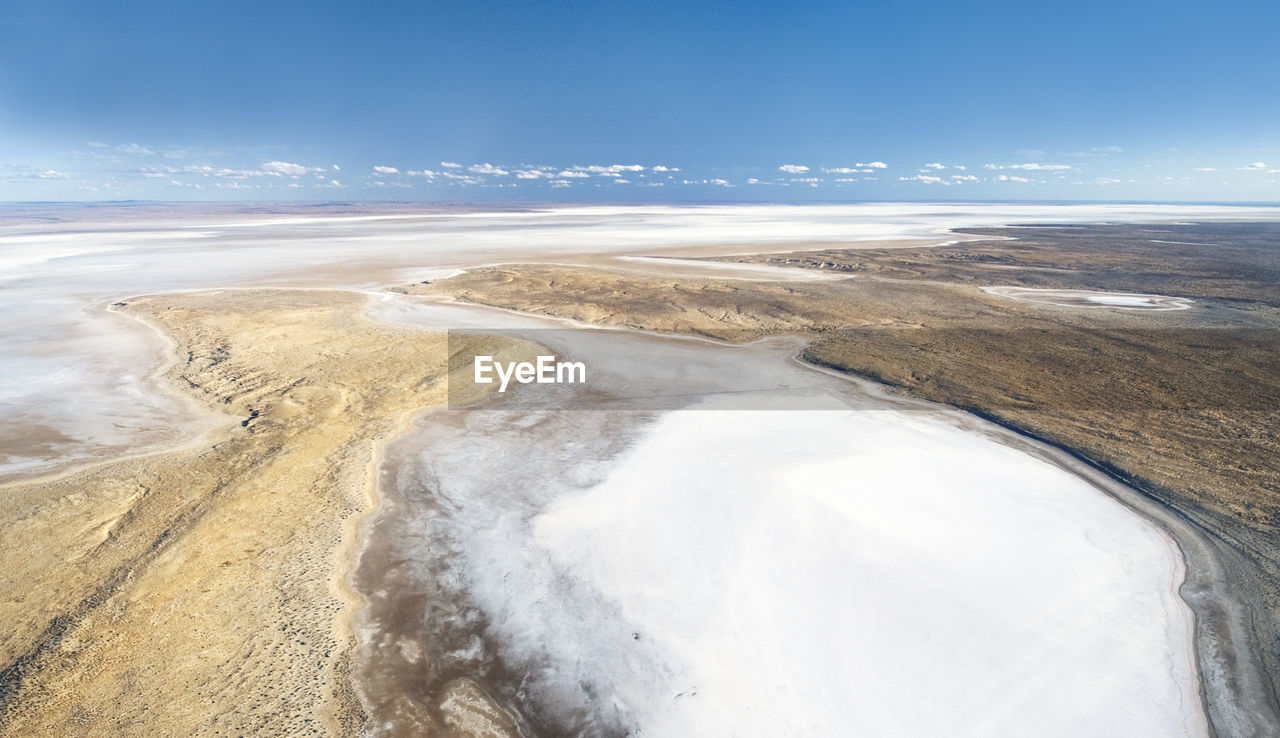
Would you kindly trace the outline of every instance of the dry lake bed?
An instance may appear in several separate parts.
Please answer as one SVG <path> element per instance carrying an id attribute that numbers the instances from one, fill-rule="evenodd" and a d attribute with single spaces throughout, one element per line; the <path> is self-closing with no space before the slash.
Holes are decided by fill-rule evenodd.
<path id="1" fill-rule="evenodd" d="M 1275 413 L 1277 296 L 1269 292 L 1280 209 L 1260 207 L 880 204 L 848 206 L 581 207 L 480 209 L 373 205 L 243 211 L 234 206 L 17 207 L 0 210 L 0 303 L 12 318 L 0 330 L 0 511 L 6 563 L 0 608 L 0 734 L 630 735 L 1014 735 L 1252 736 L 1277 734 L 1275 626 Z M 539 355 L 581 364 L 583 381 L 478 383 L 480 364 L 535 365 Z M 1177 281 L 1150 265 L 1180 260 Z"/>

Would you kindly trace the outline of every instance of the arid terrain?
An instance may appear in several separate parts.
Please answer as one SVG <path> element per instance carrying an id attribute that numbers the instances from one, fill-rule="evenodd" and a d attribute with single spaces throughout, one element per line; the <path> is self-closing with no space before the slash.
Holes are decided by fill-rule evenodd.
<path id="1" fill-rule="evenodd" d="M 1280 224 L 1268 222 L 960 228 L 967 241 L 939 246 L 936 230 L 924 241 L 742 244 L 740 251 L 720 245 L 591 247 L 589 236 L 572 230 L 573 250 L 558 254 L 543 231 L 525 224 L 502 235 L 511 251 L 499 251 L 486 231 L 478 255 L 453 255 L 454 232 L 432 239 L 430 256 L 402 251 L 394 239 L 418 239 L 418 225 L 389 223 L 391 266 L 370 275 L 307 264 L 331 289 L 267 288 L 263 277 L 216 276 L 254 289 L 124 290 L 105 280 L 98 294 L 149 294 L 105 300 L 123 323 L 143 322 L 171 342 L 172 356 L 162 376 L 150 377 L 143 363 L 110 401 L 124 405 L 153 379 L 184 400 L 170 414 L 196 412 L 163 452 L 150 440 L 131 455 L 75 455 L 53 472 L 17 472 L 2 488 L 6 569 L 0 574 L 0 735 L 377 734 L 373 715 L 398 713 L 419 729 L 442 735 L 507 735 L 544 722 L 524 721 L 492 686 L 461 671 L 408 702 L 391 687 L 371 692 L 360 676 L 360 658 L 415 664 L 440 643 L 415 651 L 407 640 L 370 641 L 362 617 L 403 601 L 417 604 L 387 614 L 413 633 L 426 627 L 422 592 L 392 586 L 412 579 L 416 518 L 393 519 L 395 535 L 369 544 L 377 513 L 404 509 L 379 505 L 379 473 L 445 510 L 456 503 L 407 472 L 419 464 L 429 480 L 438 461 L 431 454 L 385 466 L 383 444 L 398 438 L 415 449 L 411 418 L 422 409 L 469 400 L 446 391 L 447 378 L 471 371 L 464 353 L 527 360 L 534 344 L 494 333 L 445 336 L 454 319 L 567 329 L 567 325 L 468 305 L 738 344 L 776 335 L 757 347 L 803 375 L 852 375 L 880 383 L 884 392 L 955 406 L 1073 455 L 1060 468 L 1086 463 L 1114 480 L 1095 489 L 1135 488 L 1178 520 L 1146 515 L 1181 545 L 1188 567 L 1182 594 L 1193 610 L 1202 686 L 1215 735 L 1280 735 L 1280 545 Z M 644 342 L 678 344 L 693 357 L 707 342 L 629 335 L 639 341 L 628 354 L 600 345 L 618 394 L 633 386 L 626 366 L 653 363 L 652 386 L 684 392 L 677 351 Z M 433 453 L 457 440 L 454 479 L 470 478 L 488 501 L 499 465 L 468 456 L 502 434 L 460 413 L 417 433 L 437 436 Z M 568 414 L 562 420 L 572 444 L 546 440 L 544 449 L 513 436 L 506 463 L 564 475 L 557 453 L 621 443 Z M 485 561 L 484 540 L 518 540 L 480 515 L 460 540 Z M 74 411 L 76 402 L 42 389 L 48 405 Z M 367 581 L 377 585 L 360 590 L 358 556 L 369 553 Z M 462 578 L 450 577 L 439 590 L 467 594 Z M 397 277 L 403 284 L 378 293 L 370 285 Z M 519 632 L 535 645 L 545 636 L 532 625 Z M 392 686 L 415 689 L 427 671 Z M 85 274 L 124 274 L 94 263 Z M 528 233 L 541 233 L 537 248 L 520 245 Z"/>
<path id="2" fill-rule="evenodd" d="M 1261 670 L 1244 663 L 1230 680 L 1261 674 L 1252 685 L 1263 725 L 1274 725 L 1280 664 L 1280 414 L 1280 224 L 1242 224 L 977 228 L 968 233 L 1005 239 L 943 247 L 799 252 L 739 258 L 750 263 L 781 264 L 848 274 L 848 280 L 799 283 L 706 280 L 623 275 L 602 270 L 544 266 L 481 268 L 444 281 L 414 286 L 410 291 L 451 295 L 466 301 L 596 323 L 741 341 L 778 333 L 798 333 L 814 339 L 803 358 L 817 364 L 874 379 L 911 395 L 960 407 L 1070 450 L 1184 516 L 1207 534 L 1228 566 L 1236 595 L 1245 605 Z M 1169 311 L 1081 308 L 1036 304 L 985 293 L 979 288 L 998 285 L 1154 294 L 1191 299 L 1191 309 Z M 1213 638 L 1212 618 L 1201 613 L 1202 638 Z"/>
<path id="3" fill-rule="evenodd" d="M 378 442 L 402 431 L 411 412 L 444 401 L 445 335 L 379 325 L 363 317 L 364 295 L 328 290 L 229 290 L 130 299 L 115 308 L 161 328 L 176 339 L 178 356 L 166 379 L 199 399 L 221 420 L 217 429 L 177 450 L 99 465 L 5 488 L 7 562 L 1 575 L 4 671 L 0 676 L 0 735 L 69 735 L 318 734 L 355 734 L 362 720 L 348 673 L 352 635 L 345 626 L 354 604 L 340 576 L 358 517 L 369 508 Z"/>

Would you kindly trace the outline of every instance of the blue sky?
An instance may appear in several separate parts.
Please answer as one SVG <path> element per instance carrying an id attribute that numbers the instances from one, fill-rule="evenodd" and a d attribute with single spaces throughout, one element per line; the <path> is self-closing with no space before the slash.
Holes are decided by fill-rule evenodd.
<path id="1" fill-rule="evenodd" d="M 9 2 L 0 21 L 0 199 L 390 199 L 618 201 L 948 199 L 1102 199 L 1280 201 L 1280 2 L 1111 1 L 1107 2 L 644 2 L 187 2 L 71 3 Z"/>

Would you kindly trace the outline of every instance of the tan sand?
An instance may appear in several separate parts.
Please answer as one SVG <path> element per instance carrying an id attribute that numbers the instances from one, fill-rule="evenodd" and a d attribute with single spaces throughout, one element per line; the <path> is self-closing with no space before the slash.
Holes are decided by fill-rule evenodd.
<path id="1" fill-rule="evenodd" d="M 0 735 L 190 735 L 200 732 L 233 735 L 352 734 L 359 730 L 364 717 L 348 676 L 353 602 L 342 581 L 358 517 L 369 508 L 377 443 L 400 432 L 412 411 L 445 400 L 445 335 L 380 325 L 362 316 L 366 296 L 342 291 L 232 290 L 131 299 L 119 309 L 156 325 L 177 339 L 178 355 L 166 378 L 199 399 L 223 421 L 217 429 L 177 450 L 128 459 L 0 488 L 5 527 L 0 609 Z"/>

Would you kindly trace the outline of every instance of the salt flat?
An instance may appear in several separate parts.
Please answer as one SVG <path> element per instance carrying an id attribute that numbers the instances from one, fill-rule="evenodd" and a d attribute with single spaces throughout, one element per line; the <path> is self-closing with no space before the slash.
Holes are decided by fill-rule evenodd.
<path id="1" fill-rule="evenodd" d="M 637 732 L 665 735 L 792 735 L 963 736 L 1204 735 L 1190 648 L 1190 613 L 1171 587 L 1182 579 L 1181 556 L 1165 537 L 1090 486 L 1051 465 L 945 424 L 895 412 L 717 412 L 713 401 L 704 410 L 669 414 L 649 428 L 603 481 L 579 494 L 562 496 L 531 520 L 531 548 L 571 581 L 566 597 L 603 642 L 587 675 L 628 707 Z M 558 637 L 564 605 L 549 607 L 537 592 L 509 593 L 511 620 L 502 624 L 517 644 L 541 630 L 558 669 L 569 673 L 582 656 Z M 627 631 L 638 633 L 646 647 L 627 641 Z"/>
<path id="2" fill-rule="evenodd" d="M 380 287 L 485 264 L 520 262 L 606 264 L 628 258 L 784 249 L 792 243 L 943 239 L 948 226 L 1055 221 L 1280 218 L 1276 209 L 1121 206 L 868 205 L 820 207 L 601 208 L 266 217 L 211 209 L 92 221 L 100 212 L 49 225 L 15 221 L 0 232 L 0 305 L 19 318 L 0 329 L 0 402 L 13 420 L 0 440 L 0 474 L 18 475 L 168 446 L 195 437 L 206 417 L 154 383 L 172 338 L 130 322 L 108 307 L 137 294 L 222 288 L 193 297 L 213 327 L 182 339 L 236 387 L 260 381 L 220 352 L 275 354 L 273 345 L 231 347 L 218 311 L 238 287 L 276 287 L 250 296 L 268 306 L 323 297 L 290 288 L 332 287 L 347 320 L 364 292 L 377 319 L 423 330 L 492 328 L 539 343 L 589 366 L 589 387 L 559 387 L 545 397 L 521 390 L 499 403 L 423 412 L 410 432 L 387 446 L 377 482 L 378 505 L 352 541 L 360 561 L 346 581 L 333 518 L 325 552 L 295 574 L 335 611 L 347 581 L 360 596 L 352 674 L 364 706 L 339 717 L 376 733 L 456 714 L 490 715 L 493 735 L 525 727 L 553 734 L 804 734 L 963 735 L 1052 734 L 1203 735 L 1207 731 L 1192 649 L 1192 613 L 1176 593 L 1184 575 L 1183 557 L 1161 529 L 1075 475 L 1060 458 L 991 425 L 942 408 L 887 397 L 793 360 L 804 340 L 776 337 L 748 346 L 566 327 L 565 322 L 377 291 Z M 244 406 L 248 419 L 219 432 L 254 439 L 272 421 Z M 348 653 L 325 651 L 338 692 Z M 159 327 L 168 309 L 162 294 L 144 300 Z M 286 360 L 272 383 L 287 394 L 296 383 Z M 358 330 L 335 319 L 332 360 L 343 359 L 341 330 Z M 152 570 L 165 587 L 182 588 L 181 571 Z M 301 662 L 264 653 L 262 673 Z M 360 387 L 381 402 L 397 395 L 398 387 Z M 252 501 L 235 511 L 252 519 Z"/>
<path id="3" fill-rule="evenodd" d="M 1162 531 L 1075 474 L 1010 443 L 1008 434 L 961 415 L 868 393 L 859 385 L 791 362 L 796 346 L 778 338 L 748 346 L 726 346 L 612 330 L 537 330 L 564 324 L 493 310 L 399 297 L 378 303 L 375 314 L 402 324 L 492 327 L 510 318 L 508 331 L 588 363 L 593 380 L 589 402 L 562 385 L 550 410 L 532 386 L 490 406 L 429 412 L 388 449 L 382 472 L 380 511 L 364 534 L 368 545 L 354 580 L 371 603 L 360 628 L 366 643 L 357 682 L 389 735 L 404 729 L 455 683 L 413 674 L 466 675 L 539 732 L 596 735 L 1011 735 L 1206 735 L 1193 652 L 1191 611 L 1176 593 L 1185 573 L 1181 552 Z"/>
<path id="4" fill-rule="evenodd" d="M 1192 303 L 1190 299 L 1158 295 L 1082 290 L 1029 288 L 1009 286 L 992 286 L 982 288 L 984 292 L 1016 300 L 1065 307 L 1108 307 L 1143 310 L 1179 310 L 1191 308 Z"/>

